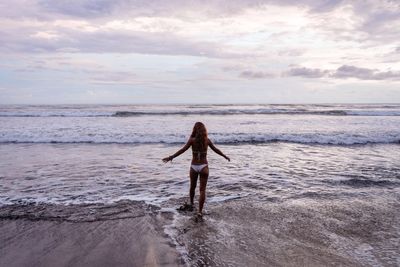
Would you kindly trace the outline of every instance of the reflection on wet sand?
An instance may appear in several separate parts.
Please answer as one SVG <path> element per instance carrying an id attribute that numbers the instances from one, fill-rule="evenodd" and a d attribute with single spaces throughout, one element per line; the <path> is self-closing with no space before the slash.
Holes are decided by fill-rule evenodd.
<path id="1" fill-rule="evenodd" d="M 213 205 L 209 209 L 210 214 L 206 217 L 204 223 L 195 223 L 187 216 L 182 216 L 176 225 L 179 230 L 177 239 L 185 245 L 190 266 L 398 266 L 400 262 L 399 254 L 400 248 L 400 206 L 398 198 L 388 202 L 375 199 L 356 200 L 350 201 L 319 201 L 302 199 L 277 203 L 248 202 L 244 200 L 237 200 Z"/>

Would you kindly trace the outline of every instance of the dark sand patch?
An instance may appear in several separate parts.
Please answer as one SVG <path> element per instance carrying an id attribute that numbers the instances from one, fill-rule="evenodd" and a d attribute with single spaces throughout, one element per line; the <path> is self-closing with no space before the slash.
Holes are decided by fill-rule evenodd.
<path id="1" fill-rule="evenodd" d="M 150 207 L 141 202 L 121 202 L 113 205 L 73 205 L 69 206 L 53 205 L 46 205 L 8 206 L 0 208 L 0 266 L 152 266 L 181 266 L 181 262 L 175 249 L 171 246 L 170 241 L 163 232 L 162 226 L 167 223 L 165 216 L 159 216 L 157 212 L 149 212 Z"/>

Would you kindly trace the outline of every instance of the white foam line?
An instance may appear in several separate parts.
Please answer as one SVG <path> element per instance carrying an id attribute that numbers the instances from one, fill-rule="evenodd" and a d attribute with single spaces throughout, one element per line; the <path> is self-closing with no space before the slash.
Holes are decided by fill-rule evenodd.
<path id="1" fill-rule="evenodd" d="M 235 195 L 221 196 L 217 196 L 209 197 L 207 201 L 207 202 L 211 203 L 222 202 L 234 199 L 238 199 L 250 195 L 248 194 L 241 194 L 239 195 Z"/>
<path id="2" fill-rule="evenodd" d="M 176 249 L 183 260 L 186 266 L 190 266 L 189 254 L 185 247 L 185 246 L 180 244 L 177 239 L 178 231 L 176 226 L 178 221 L 179 214 L 175 209 L 171 208 L 163 208 L 162 207 L 161 212 L 169 212 L 173 214 L 173 219 L 170 225 L 166 225 L 164 228 L 164 232 L 171 240 L 174 245 L 175 245 Z"/>

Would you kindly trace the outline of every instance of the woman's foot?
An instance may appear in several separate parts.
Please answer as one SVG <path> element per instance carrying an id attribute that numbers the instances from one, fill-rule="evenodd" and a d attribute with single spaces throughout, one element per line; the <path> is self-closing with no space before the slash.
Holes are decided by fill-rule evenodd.
<path id="1" fill-rule="evenodd" d="M 195 222 L 202 222 L 204 221 L 203 217 L 203 213 L 201 212 L 197 212 L 194 218 Z"/>
<path id="2" fill-rule="evenodd" d="M 193 211 L 193 206 L 192 204 L 184 203 L 183 205 L 176 209 L 179 211 Z"/>

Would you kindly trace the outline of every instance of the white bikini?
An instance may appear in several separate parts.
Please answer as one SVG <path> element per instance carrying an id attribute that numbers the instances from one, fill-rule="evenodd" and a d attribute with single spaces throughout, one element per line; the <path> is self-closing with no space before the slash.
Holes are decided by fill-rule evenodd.
<path id="1" fill-rule="evenodd" d="M 192 163 L 191 168 L 198 173 L 200 173 L 202 169 L 208 165 L 209 164 L 193 164 Z M 197 155 L 198 160 L 200 160 L 200 156 L 201 154 L 205 154 L 208 152 L 194 151 L 193 152 L 194 154 L 198 154 Z"/>
<path id="2" fill-rule="evenodd" d="M 208 165 L 209 164 L 203 164 L 197 165 L 193 164 L 192 163 L 191 168 L 197 172 L 198 173 L 200 173 L 202 169 Z"/>

